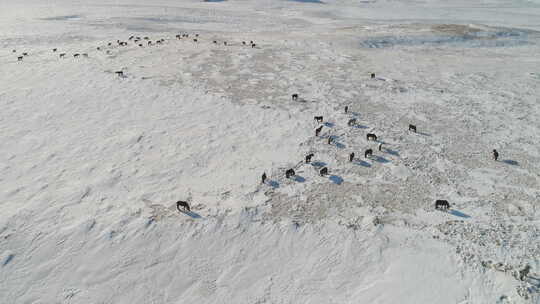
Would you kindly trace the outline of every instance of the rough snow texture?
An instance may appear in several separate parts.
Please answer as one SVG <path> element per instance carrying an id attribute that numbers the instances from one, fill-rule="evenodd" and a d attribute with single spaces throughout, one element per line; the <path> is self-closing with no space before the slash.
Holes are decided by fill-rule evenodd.
<path id="1" fill-rule="evenodd" d="M 540 121 L 540 3 L 533 1 L 422 2 L 402 1 L 154 1 L 46 1 L 2 2 L 0 13 L 0 207 L 0 303 L 496 303 L 539 303 L 540 275 Z M 433 210 L 435 199 L 448 199 L 452 207 L 447 213 Z M 190 200 L 192 213 L 178 213 L 174 201 Z M 323 131 L 316 137 L 314 116 L 324 115 Z M 155 45 L 127 40 L 132 35 L 151 38 Z M 529 264 L 532 270 L 521 282 L 518 272 Z M 294 168 L 297 176 L 286 180 L 284 170 Z M 366 133 L 377 133 L 378 142 L 366 141 Z M 303 163 L 305 154 L 315 153 L 312 164 Z M 491 159 L 492 148 L 501 153 L 498 163 Z M 259 184 L 263 171 L 270 177 L 266 185 Z M 318 175 L 321 167 L 329 167 L 329 176 Z M 367 148 L 375 150 L 372 158 L 363 158 Z M 417 125 L 417 134 L 406 130 L 409 124 Z M 174 39 L 180 33 L 190 33 L 190 38 Z M 350 152 L 357 153 L 354 162 L 347 160 Z M 115 40 L 128 41 L 128 46 L 118 46 Z M 290 101 L 293 93 L 301 95 L 299 101 Z M 352 117 L 358 121 L 353 127 L 346 124 Z"/>

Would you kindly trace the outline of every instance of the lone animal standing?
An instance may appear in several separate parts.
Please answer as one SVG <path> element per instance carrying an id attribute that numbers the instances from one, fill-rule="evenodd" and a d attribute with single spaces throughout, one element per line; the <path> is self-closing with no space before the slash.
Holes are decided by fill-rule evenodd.
<path id="1" fill-rule="evenodd" d="M 315 132 L 315 136 L 319 136 L 319 135 L 322 130 L 323 126 L 319 126 L 321 127 L 316 128 Z"/>
<path id="2" fill-rule="evenodd" d="M 415 125 L 409 124 L 409 126 L 408 130 L 411 131 L 415 132 L 416 134 L 417 130 L 417 129 Z"/>
<path id="3" fill-rule="evenodd" d="M 375 140 L 377 140 L 377 136 L 376 135 L 372 133 L 368 133 L 366 136 L 368 141 L 371 140 L 377 141 Z"/>
<path id="4" fill-rule="evenodd" d="M 493 154 L 493 158 L 496 162 L 498 160 L 499 154 L 495 148 L 492 153 Z"/>
<path id="5" fill-rule="evenodd" d="M 435 204 L 435 208 L 438 209 L 445 210 L 450 208 L 450 205 L 448 201 L 446 200 L 436 200 Z"/>
<path id="6" fill-rule="evenodd" d="M 345 106 L 345 110 L 344 108 L 346 114 L 347 112 L 348 114 L 348 106 Z"/>
<path id="7" fill-rule="evenodd" d="M 323 176 L 327 174 L 328 174 L 328 169 L 327 167 L 323 167 L 320 171 L 321 172 L 319 172 L 321 176 Z"/>
<path id="8" fill-rule="evenodd" d="M 267 176 L 265 172 L 264 172 L 262 176 L 262 183 L 264 184 L 267 178 Z"/>
<path id="9" fill-rule="evenodd" d="M 367 149 L 365 152 L 365 158 L 367 158 L 373 155 L 373 150 L 371 149 Z"/>
<path id="10" fill-rule="evenodd" d="M 310 163 L 312 158 L 314 155 L 315 154 L 312 153 L 308 154 L 305 158 L 305 163 Z"/>
<path id="11" fill-rule="evenodd" d="M 290 177 L 295 175 L 295 173 L 294 169 L 290 169 L 286 170 L 286 178 L 290 178 Z"/>
<path id="12" fill-rule="evenodd" d="M 318 121 L 316 122 L 322 123 L 323 121 L 323 116 L 314 116 L 314 120 Z"/>
<path id="13" fill-rule="evenodd" d="M 298 99 L 298 94 L 292 94 L 292 100 L 295 101 Z"/>
<path id="14" fill-rule="evenodd" d="M 176 204 L 177 208 L 180 212 L 187 211 L 185 210 L 190 211 L 190 207 L 188 203 L 189 202 L 183 201 L 177 201 Z M 180 207 L 183 207 L 183 210 L 180 209 Z"/>
<path id="15" fill-rule="evenodd" d="M 353 152 L 352 153 L 351 152 L 349 156 L 349 160 L 351 163 L 354 159 L 355 153 Z"/>

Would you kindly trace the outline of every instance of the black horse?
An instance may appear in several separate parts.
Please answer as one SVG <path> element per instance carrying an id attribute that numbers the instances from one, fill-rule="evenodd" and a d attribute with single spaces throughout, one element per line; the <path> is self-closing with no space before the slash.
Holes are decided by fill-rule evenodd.
<path id="1" fill-rule="evenodd" d="M 349 161 L 352 162 L 354 160 L 355 154 L 353 151 L 352 153 L 350 153 L 349 157 Z"/>
<path id="2" fill-rule="evenodd" d="M 323 167 L 320 171 L 321 172 L 319 172 L 321 176 L 327 175 L 328 173 L 328 169 L 327 167 Z"/>
<path id="3" fill-rule="evenodd" d="M 415 132 L 416 134 L 417 130 L 417 129 L 415 125 L 409 124 L 409 126 L 408 130 L 411 131 Z"/>
<path id="4" fill-rule="evenodd" d="M 321 123 L 322 121 L 323 123 L 323 116 L 314 116 L 314 120 L 316 120 L 316 121 Z"/>
<path id="5" fill-rule="evenodd" d="M 188 210 L 186 211 L 191 211 L 188 202 L 184 201 L 177 201 L 176 204 L 177 209 L 181 212 L 185 211 Z M 183 210 L 180 209 L 180 207 L 183 207 Z"/>
<path id="6" fill-rule="evenodd" d="M 367 149 L 365 152 L 365 158 L 367 158 L 373 155 L 373 150 L 371 149 Z"/>
<path id="7" fill-rule="evenodd" d="M 267 176 L 265 172 L 264 172 L 262 176 L 262 183 L 264 184 L 267 178 Z"/>
<path id="8" fill-rule="evenodd" d="M 322 130 L 323 126 L 319 126 L 321 127 L 316 128 L 315 136 L 319 136 L 319 135 Z"/>
<path id="9" fill-rule="evenodd" d="M 446 210 L 450 208 L 450 205 L 448 201 L 446 200 L 436 200 L 435 204 L 435 208 L 438 209 L 442 210 Z"/>
<path id="10" fill-rule="evenodd" d="M 286 178 L 290 178 L 290 177 L 295 175 L 295 173 L 294 169 L 289 169 L 285 171 L 286 175 Z"/>
<path id="11" fill-rule="evenodd" d="M 298 99 L 298 94 L 292 94 L 292 100 L 295 101 Z"/>
<path id="12" fill-rule="evenodd" d="M 308 154 L 305 158 L 305 163 L 310 163 L 312 158 L 314 155 L 315 154 L 312 153 Z"/>
<path id="13" fill-rule="evenodd" d="M 492 153 L 493 153 L 493 158 L 496 162 L 498 160 L 499 154 L 495 148 Z"/>
<path id="14" fill-rule="evenodd" d="M 377 136 L 376 135 L 372 133 L 368 133 L 367 136 L 366 135 L 368 141 L 371 140 L 377 141 L 375 140 L 377 140 Z"/>

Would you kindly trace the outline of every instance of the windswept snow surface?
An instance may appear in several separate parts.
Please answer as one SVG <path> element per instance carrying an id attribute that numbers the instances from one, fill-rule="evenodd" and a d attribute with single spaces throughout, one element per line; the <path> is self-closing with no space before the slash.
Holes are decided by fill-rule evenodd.
<path id="1" fill-rule="evenodd" d="M 438 303 L 540 303 L 540 99 L 540 2 L 536 1 L 156 1 L 0 1 L 0 303 Z M 448 199 L 452 208 L 446 212 L 433 210 L 435 199 Z M 179 213 L 174 202 L 188 199 L 193 211 Z M 320 137 L 313 136 L 319 124 L 312 117 L 325 116 Z M 294 168 L 297 176 L 286 180 L 284 170 Z M 377 133 L 378 141 L 366 141 L 366 133 Z M 528 264 L 532 270 L 520 280 L 519 273 Z M 493 148 L 500 152 L 499 162 L 490 159 Z M 315 153 L 311 164 L 302 162 L 307 153 Z M 266 185 L 259 183 L 263 171 L 269 176 Z M 367 148 L 375 150 L 372 158 L 363 158 Z M 322 166 L 330 169 L 327 176 L 318 175 Z M 417 126 L 418 133 L 407 131 L 409 123 Z M 129 36 L 150 37 L 136 43 Z M 350 152 L 357 153 L 354 162 L 347 160 Z M 290 100 L 293 93 L 301 95 L 299 101 Z M 174 38 L 188 32 L 190 38 Z M 117 40 L 129 42 L 119 47 Z"/>

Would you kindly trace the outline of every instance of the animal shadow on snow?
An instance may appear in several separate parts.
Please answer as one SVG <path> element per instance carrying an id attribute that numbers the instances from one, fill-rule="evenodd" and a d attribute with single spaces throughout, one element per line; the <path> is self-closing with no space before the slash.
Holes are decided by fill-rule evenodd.
<path id="1" fill-rule="evenodd" d="M 449 214 L 459 217 L 466 218 L 470 218 L 470 216 L 461 212 L 457 210 L 452 209 L 448 211 L 449 213 Z"/>
<path id="2" fill-rule="evenodd" d="M 431 136 L 431 134 L 423 132 L 416 132 L 416 134 L 422 135 L 425 136 L 429 136 L 427 137 Z"/>
<path id="3" fill-rule="evenodd" d="M 365 167 L 369 168 L 370 166 L 371 168 L 371 164 L 365 161 L 361 160 L 360 160 L 356 162 L 355 163 L 355 164 Z"/>
<path id="4" fill-rule="evenodd" d="M 337 148 L 342 149 L 344 149 L 346 146 L 345 145 L 338 142 L 335 143 L 335 144 Z"/>
<path id="5" fill-rule="evenodd" d="M 353 126 L 353 128 L 360 129 L 368 129 L 368 126 L 360 125 L 361 124 L 357 124 Z"/>
<path id="6" fill-rule="evenodd" d="M 506 159 L 507 160 L 502 160 L 502 162 L 507 164 L 516 166 L 520 164 L 518 162 L 514 160 Z"/>
<path id="7" fill-rule="evenodd" d="M 303 177 L 298 175 L 295 175 L 294 178 L 295 181 L 301 183 L 303 183 L 307 180 Z"/>
<path id="8" fill-rule="evenodd" d="M 185 210 L 186 211 L 180 211 L 183 213 L 191 217 L 191 218 L 198 219 L 202 218 L 199 214 L 193 211 L 189 211 Z"/>
<path id="9" fill-rule="evenodd" d="M 324 122 L 324 124 L 323 125 L 330 128 L 334 127 L 334 123 L 328 122 Z"/>
<path id="10" fill-rule="evenodd" d="M 330 178 L 329 179 L 334 183 L 338 185 L 340 185 L 344 180 L 340 176 L 332 175 L 328 177 Z"/>
<path id="11" fill-rule="evenodd" d="M 269 180 L 268 183 L 268 185 L 275 189 L 280 187 L 279 183 L 278 182 L 273 180 Z"/>
<path id="12" fill-rule="evenodd" d="M 385 158 L 380 156 L 374 156 L 373 159 L 378 162 L 381 163 L 387 163 L 390 161 Z"/>
<path id="13" fill-rule="evenodd" d="M 399 156 L 399 152 L 395 150 L 389 149 L 385 149 L 385 152 L 392 155 L 397 156 Z"/>
<path id="14" fill-rule="evenodd" d="M 310 163 L 313 165 L 311 166 L 318 167 L 323 167 L 327 165 L 325 162 L 317 161 L 318 162 L 314 162 Z"/>

